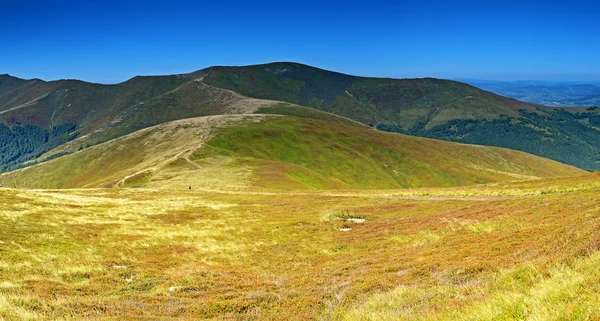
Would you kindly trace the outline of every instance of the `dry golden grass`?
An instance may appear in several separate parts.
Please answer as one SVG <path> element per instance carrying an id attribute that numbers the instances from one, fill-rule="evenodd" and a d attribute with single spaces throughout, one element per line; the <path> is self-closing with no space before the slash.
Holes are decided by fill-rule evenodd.
<path id="1" fill-rule="evenodd" d="M 357 320 L 529 320 L 600 319 L 599 263 L 600 217 L 598 174 L 586 176 L 468 187 L 423 190 L 280 192 L 228 188 L 226 192 L 177 189 L 147 189 L 0 190 L 0 318 L 8 320 L 71 319 L 136 319 Z M 365 223 L 353 223 L 347 218 L 365 218 Z M 346 226 L 353 230 L 340 232 Z"/>

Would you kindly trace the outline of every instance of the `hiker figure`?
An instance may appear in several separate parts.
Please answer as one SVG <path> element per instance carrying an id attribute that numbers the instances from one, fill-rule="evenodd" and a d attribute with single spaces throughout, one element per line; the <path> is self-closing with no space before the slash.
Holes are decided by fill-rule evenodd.
<path id="1" fill-rule="evenodd" d="M 189 190 L 193 189 L 191 188 L 193 187 L 189 186 Z"/>

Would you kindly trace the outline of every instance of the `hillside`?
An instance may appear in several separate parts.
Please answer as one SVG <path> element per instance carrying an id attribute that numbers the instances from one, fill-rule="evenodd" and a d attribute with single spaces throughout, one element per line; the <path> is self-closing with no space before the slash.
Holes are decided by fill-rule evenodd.
<path id="1" fill-rule="evenodd" d="M 6 75 L 0 76 L 0 151 L 4 151 L 0 160 L 0 172 L 31 164 L 38 158 L 49 152 L 53 155 L 64 153 L 67 149 L 62 148 L 60 152 L 54 151 L 55 148 L 79 137 L 85 137 L 85 143 L 78 146 L 83 148 L 131 133 L 140 129 L 175 120 L 208 115 L 256 113 L 261 107 L 268 107 L 264 112 L 271 113 L 295 114 L 300 113 L 307 117 L 333 117 L 320 112 L 308 111 L 304 108 L 286 103 L 249 98 L 227 90 L 212 87 L 202 82 L 202 73 L 196 74 L 152 77 L 136 77 L 126 82 L 115 85 L 100 85 L 71 80 L 48 82 L 37 80 L 23 80 Z"/>
<path id="2" fill-rule="evenodd" d="M 532 155 L 500 148 L 466 145 L 376 131 L 369 128 L 322 120 L 283 116 L 253 115 L 213 116 L 175 121 L 144 129 L 102 144 L 34 166 L 1 175 L 0 182 L 3 186 L 35 188 L 63 188 L 124 186 L 180 189 L 192 185 L 196 188 L 210 189 L 226 187 L 236 189 L 252 187 L 271 190 L 338 189 L 359 189 L 460 186 L 482 183 L 550 177 L 581 175 L 584 171 Z"/>
<path id="3" fill-rule="evenodd" d="M 553 108 L 530 104 L 503 97 L 459 82 L 429 78 L 421 79 L 390 79 L 355 77 L 295 63 L 273 63 L 269 64 L 240 67 L 212 67 L 204 80 L 211 85 L 232 90 L 251 97 L 279 100 L 308 106 L 347 117 L 375 127 L 381 130 L 459 142 L 505 147 L 524 151 L 590 170 L 600 170 L 600 115 L 596 108 Z"/>
<path id="4" fill-rule="evenodd" d="M 325 112 L 345 117 L 348 124 L 353 120 L 380 130 L 465 143 L 504 147 L 523 151 L 589 170 L 600 170 L 600 110 L 593 108 L 559 109 L 528 104 L 493 94 L 459 82 L 435 79 L 389 79 L 357 77 L 323 70 L 295 63 L 274 63 L 243 67 L 212 67 L 187 74 L 167 76 L 136 77 L 117 85 L 101 85 L 72 80 L 51 81 L 25 80 L 0 74 L 0 172 L 27 166 L 169 121 L 210 115 L 265 113 L 341 120 Z M 79 137 L 83 137 L 82 143 L 72 143 Z M 317 110 L 306 109 L 298 105 L 309 106 Z"/>
<path id="5" fill-rule="evenodd" d="M 536 106 L 496 95 L 459 82 L 429 78 L 419 79 L 394 79 L 357 77 L 324 70 L 296 63 L 274 63 L 270 64 L 241 67 L 211 67 L 205 81 L 211 85 L 232 90 L 250 97 L 265 98 L 289 102 L 315 108 L 351 118 L 367 124 L 396 124 L 407 130 L 419 124 L 424 124 L 428 128 L 455 119 L 498 119 L 501 115 L 518 116 L 519 109 L 534 110 Z"/>

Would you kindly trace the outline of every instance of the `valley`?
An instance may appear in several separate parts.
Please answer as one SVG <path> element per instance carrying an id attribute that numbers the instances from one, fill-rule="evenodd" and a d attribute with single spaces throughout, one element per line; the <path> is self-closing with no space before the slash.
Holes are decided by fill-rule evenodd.
<path id="1" fill-rule="evenodd" d="M 593 81 L 589 82 L 543 81 L 493 81 L 469 79 L 461 80 L 479 88 L 493 92 L 500 95 L 531 103 L 549 106 L 559 107 L 596 106 L 600 105 L 600 88 L 597 82 Z"/>

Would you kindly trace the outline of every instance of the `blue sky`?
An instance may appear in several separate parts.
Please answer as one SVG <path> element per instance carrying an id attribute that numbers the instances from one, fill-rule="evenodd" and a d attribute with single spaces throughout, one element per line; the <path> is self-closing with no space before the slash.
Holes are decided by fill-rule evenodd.
<path id="1" fill-rule="evenodd" d="M 294 61 L 355 75 L 386 77 L 427 77 L 450 78 L 570 80 L 600 80 L 600 21 L 597 17 L 600 7 L 592 1 L 442 1 L 438 0 L 404 1 L 184 1 L 180 0 L 158 1 L 0 0 L 0 72 L 24 78 L 39 78 L 47 80 L 73 78 L 105 83 L 120 82 L 136 75 L 184 73 L 214 65 L 241 65 L 280 61 Z"/>

